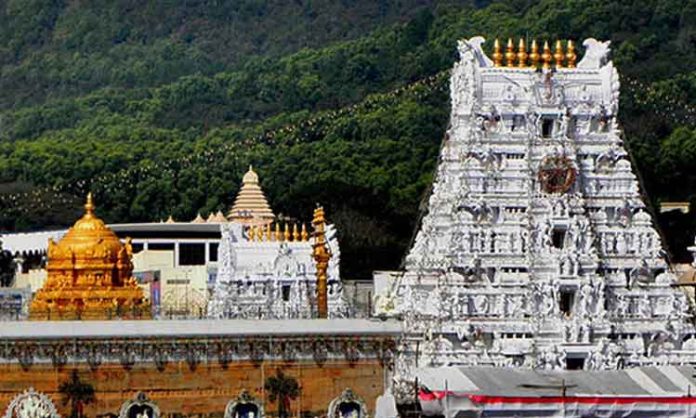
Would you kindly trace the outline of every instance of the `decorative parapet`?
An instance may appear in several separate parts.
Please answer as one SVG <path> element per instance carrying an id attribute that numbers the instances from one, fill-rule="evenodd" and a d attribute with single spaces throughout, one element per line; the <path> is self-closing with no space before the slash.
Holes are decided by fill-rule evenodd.
<path id="1" fill-rule="evenodd" d="M 494 39 L 491 58 L 484 52 L 482 45 L 487 41 L 482 37 L 478 36 L 467 40 L 460 41 L 460 51 L 465 46 L 474 50 L 481 67 L 503 67 L 511 69 L 543 70 L 562 69 L 582 69 L 599 68 L 607 62 L 610 41 L 602 42 L 592 38 L 585 39 L 582 44 L 585 48 L 585 55 L 578 63 L 575 43 L 571 40 L 556 40 L 552 49 L 550 42 L 545 40 L 542 45 L 535 39 L 528 43 L 525 39 L 521 38 L 515 47 L 513 39 L 509 38 L 504 49 L 499 39 Z"/>
<path id="2" fill-rule="evenodd" d="M 301 231 L 297 224 L 290 226 L 286 222 L 282 228 L 280 223 L 275 223 L 275 225 L 268 224 L 263 226 L 250 226 L 247 230 L 246 237 L 248 241 L 257 242 L 307 242 L 309 239 L 309 235 L 305 224 L 302 224 Z"/>

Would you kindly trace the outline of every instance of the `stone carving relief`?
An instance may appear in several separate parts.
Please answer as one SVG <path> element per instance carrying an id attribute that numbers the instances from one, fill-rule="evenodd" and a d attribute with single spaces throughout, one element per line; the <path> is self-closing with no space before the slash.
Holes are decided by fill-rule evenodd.
<path id="1" fill-rule="evenodd" d="M 50 397 L 42 393 L 35 391 L 32 387 L 14 397 L 10 402 L 5 411 L 3 418 L 60 418 L 60 417 Z"/>
<path id="2" fill-rule="evenodd" d="M 586 52 L 583 58 L 578 62 L 577 67 L 583 69 L 587 69 L 600 68 L 606 64 L 610 50 L 609 46 L 611 41 L 600 42 L 593 38 L 589 38 L 583 41 L 583 45 L 586 49 Z"/>
<path id="3" fill-rule="evenodd" d="M 224 418 L 262 418 L 265 416 L 264 411 L 263 404 L 249 394 L 248 390 L 243 390 L 236 399 L 230 401 L 226 406 L 224 414 Z"/>
<path id="4" fill-rule="evenodd" d="M 160 418 L 160 412 L 159 407 L 148 398 L 147 395 L 142 392 L 138 392 L 134 398 L 123 403 L 119 412 L 118 418 Z"/>
<path id="5" fill-rule="evenodd" d="M 341 395 L 331 401 L 328 408 L 327 418 L 369 418 L 365 402 L 349 388 L 346 388 L 341 394 Z"/>

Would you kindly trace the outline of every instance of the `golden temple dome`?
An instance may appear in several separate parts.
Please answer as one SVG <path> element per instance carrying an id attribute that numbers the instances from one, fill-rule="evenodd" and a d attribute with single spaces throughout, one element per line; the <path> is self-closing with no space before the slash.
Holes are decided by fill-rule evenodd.
<path id="1" fill-rule="evenodd" d="M 123 246 L 114 232 L 109 228 L 105 224 L 101 219 L 95 216 L 92 194 L 90 193 L 84 206 L 85 213 L 64 236 L 58 243 L 54 243 L 51 239 L 49 242 L 49 263 L 65 257 L 80 259 L 89 259 L 95 257 L 95 249 L 98 248 L 99 256 L 107 255 L 112 259 L 116 260 Z"/>
<path id="2" fill-rule="evenodd" d="M 251 225 L 264 225 L 269 224 L 274 220 L 275 216 L 271 209 L 259 184 L 259 178 L 257 174 L 250 165 L 248 172 L 243 177 L 242 182 L 242 186 L 228 215 L 230 221 Z"/>
<path id="3" fill-rule="evenodd" d="M 132 275 L 132 249 L 129 238 L 123 245 L 116 234 L 93 212 L 95 208 L 91 193 L 87 197 L 84 215 L 73 225 L 58 243 L 49 238 L 48 249 L 47 278 L 42 288 L 38 290 L 30 306 L 30 319 L 35 320 L 137 318 L 150 317 L 150 311 L 142 292 Z"/>

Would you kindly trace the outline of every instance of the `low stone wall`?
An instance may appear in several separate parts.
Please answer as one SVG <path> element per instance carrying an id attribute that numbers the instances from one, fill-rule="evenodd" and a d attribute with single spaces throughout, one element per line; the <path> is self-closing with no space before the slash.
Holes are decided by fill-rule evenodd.
<path id="1" fill-rule="evenodd" d="M 373 414 L 376 398 L 382 393 L 392 367 L 397 340 L 401 334 L 401 325 L 391 322 L 337 319 L 319 320 L 279 320 L 257 321 L 230 320 L 174 321 L 104 321 L 0 322 L 0 414 L 29 396 L 54 405 L 62 416 L 70 416 L 70 403 L 64 403 L 60 385 L 72 381 L 94 388 L 95 401 L 84 406 L 83 411 L 86 417 L 117 416 L 126 402 L 137 400 L 142 403 L 145 399 L 165 417 L 202 416 L 223 417 L 227 405 L 237 400 L 243 392 L 268 415 L 277 415 L 278 406 L 271 393 L 265 389 L 266 382 L 282 373 L 286 382 L 295 382 L 300 388 L 300 395 L 288 402 L 289 416 L 317 417 L 326 415 L 331 401 L 345 393 L 344 399 L 360 398 L 368 414 Z M 41 394 L 51 397 L 48 402 Z"/>

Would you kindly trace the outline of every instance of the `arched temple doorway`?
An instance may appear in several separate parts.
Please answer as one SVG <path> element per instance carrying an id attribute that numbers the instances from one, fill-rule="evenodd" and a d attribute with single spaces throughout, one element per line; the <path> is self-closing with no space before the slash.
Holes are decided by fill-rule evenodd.
<path id="1" fill-rule="evenodd" d="M 224 418 L 263 418 L 264 414 L 263 405 L 260 403 L 245 390 L 243 390 L 237 398 L 228 403 L 225 409 Z"/>
<path id="2" fill-rule="evenodd" d="M 332 400 L 329 405 L 328 418 L 368 418 L 367 410 L 365 402 L 359 397 L 349 388 L 347 388 L 342 392 L 340 396 Z"/>
<path id="3" fill-rule="evenodd" d="M 40 392 L 36 392 L 33 388 L 29 389 L 13 398 L 9 404 L 2 418 L 60 418 L 60 417 L 50 397 Z"/>
<path id="4" fill-rule="evenodd" d="M 135 397 L 136 398 L 127 401 L 122 404 L 119 414 L 119 418 L 160 418 L 160 411 L 157 405 L 152 402 L 144 393 L 138 392 Z"/>

